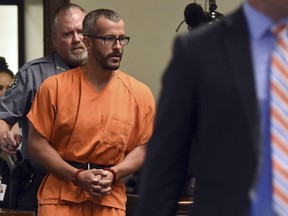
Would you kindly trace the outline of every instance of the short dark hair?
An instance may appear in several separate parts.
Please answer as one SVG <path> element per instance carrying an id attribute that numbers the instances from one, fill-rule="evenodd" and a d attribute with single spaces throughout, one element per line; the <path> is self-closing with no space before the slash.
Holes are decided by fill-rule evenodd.
<path id="1" fill-rule="evenodd" d="M 118 22 L 123 19 L 119 16 L 119 14 L 114 11 L 107 9 L 98 9 L 90 12 L 86 15 L 83 21 L 83 26 L 82 24 L 83 31 L 83 35 L 85 36 L 97 33 L 97 29 L 95 29 L 95 23 L 100 17 L 104 17 L 111 21 L 116 22 Z"/>
<path id="2" fill-rule="evenodd" d="M 12 77 L 13 78 L 14 78 L 14 74 L 8 67 L 8 65 L 5 58 L 4 57 L 0 57 L 0 73 L 6 73 Z"/>

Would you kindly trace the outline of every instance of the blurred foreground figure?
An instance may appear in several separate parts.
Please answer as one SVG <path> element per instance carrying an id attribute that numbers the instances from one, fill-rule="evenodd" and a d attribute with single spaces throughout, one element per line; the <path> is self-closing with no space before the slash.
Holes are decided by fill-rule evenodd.
<path id="1" fill-rule="evenodd" d="M 141 181 L 140 192 L 140 201 L 137 216 L 173 216 L 187 176 L 187 170 L 195 179 L 194 203 L 190 207 L 190 216 L 288 216 L 287 178 L 288 174 L 287 164 L 288 160 L 288 135 L 287 130 L 288 126 L 287 105 L 282 107 L 280 102 L 287 102 L 288 70 L 287 63 L 287 26 L 284 32 L 279 34 L 280 30 L 274 31 L 278 24 L 286 24 L 288 16 L 288 0 L 248 0 L 233 13 L 209 26 L 200 27 L 183 36 L 178 36 L 175 42 L 173 57 L 163 77 L 163 87 L 158 105 L 155 132 L 149 144 Z M 273 75 L 277 69 L 281 71 L 281 75 Z M 286 53 L 286 57 L 279 56 L 281 52 Z M 274 46 L 278 54 L 274 58 Z M 278 90 L 274 101 L 274 90 Z M 279 40 L 280 35 L 286 37 Z M 275 83 L 282 84 L 278 88 Z M 281 162 L 277 159 L 282 156 Z"/>

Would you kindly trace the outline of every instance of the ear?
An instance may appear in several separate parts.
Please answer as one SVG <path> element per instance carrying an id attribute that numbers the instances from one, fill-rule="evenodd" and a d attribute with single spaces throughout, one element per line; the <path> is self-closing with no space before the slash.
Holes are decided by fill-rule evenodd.
<path id="1" fill-rule="evenodd" d="M 57 33 L 53 32 L 52 31 L 51 36 L 54 48 L 58 47 L 57 46 L 57 38 L 56 40 L 57 36 L 56 38 L 56 34 Z"/>
<path id="2" fill-rule="evenodd" d="M 92 39 L 91 41 L 88 37 L 84 36 L 83 37 L 83 42 L 84 44 L 87 49 L 91 49 L 92 45 Z"/>

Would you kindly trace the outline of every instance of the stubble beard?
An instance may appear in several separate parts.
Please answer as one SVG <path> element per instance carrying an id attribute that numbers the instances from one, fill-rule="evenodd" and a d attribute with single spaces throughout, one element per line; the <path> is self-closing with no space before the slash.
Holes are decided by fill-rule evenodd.
<path id="1" fill-rule="evenodd" d="M 109 60 L 113 55 L 114 54 L 111 54 L 107 55 L 108 56 L 98 58 L 101 65 L 104 70 L 115 70 L 119 69 L 121 60 L 121 56 L 120 59 L 120 60 L 116 65 L 114 64 L 109 64 Z"/>

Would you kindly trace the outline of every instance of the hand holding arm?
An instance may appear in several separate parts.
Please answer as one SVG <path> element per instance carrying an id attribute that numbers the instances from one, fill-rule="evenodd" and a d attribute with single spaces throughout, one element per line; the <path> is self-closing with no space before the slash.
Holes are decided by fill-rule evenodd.
<path id="1" fill-rule="evenodd" d="M 118 180 L 129 175 L 135 172 L 141 168 L 144 162 L 146 154 L 146 144 L 143 145 L 139 145 L 135 147 L 132 151 L 128 153 L 124 160 L 122 161 L 118 164 L 112 167 L 111 168 L 116 172 Z M 113 180 L 113 175 L 110 171 L 107 177 Z"/>

